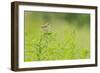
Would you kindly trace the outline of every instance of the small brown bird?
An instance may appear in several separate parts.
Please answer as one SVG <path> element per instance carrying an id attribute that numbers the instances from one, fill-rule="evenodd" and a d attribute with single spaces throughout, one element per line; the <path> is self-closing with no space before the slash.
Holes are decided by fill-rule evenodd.
<path id="1" fill-rule="evenodd" d="M 41 27 L 43 31 L 47 33 L 49 30 L 49 25 L 51 25 L 47 22 L 48 23 L 43 24 Z"/>

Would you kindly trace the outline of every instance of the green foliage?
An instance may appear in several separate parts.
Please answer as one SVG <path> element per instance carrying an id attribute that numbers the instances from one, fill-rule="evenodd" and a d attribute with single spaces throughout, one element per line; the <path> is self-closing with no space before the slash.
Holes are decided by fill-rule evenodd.
<path id="1" fill-rule="evenodd" d="M 85 59 L 90 58 L 90 36 L 89 19 L 90 19 L 88 14 L 83 14 L 61 13 L 55 13 L 37 12 L 25 12 L 25 44 L 25 60 L 23 60 L 27 62 L 32 61 L 50 60 L 66 60 L 81 59 Z M 46 32 L 42 31 L 41 26 L 46 22 L 50 23 L 51 28 L 49 29 L 52 31 Z"/>

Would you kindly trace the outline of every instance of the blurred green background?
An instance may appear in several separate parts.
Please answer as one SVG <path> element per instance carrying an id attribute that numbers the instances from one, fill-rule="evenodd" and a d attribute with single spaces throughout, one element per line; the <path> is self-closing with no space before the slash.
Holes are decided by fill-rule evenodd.
<path id="1" fill-rule="evenodd" d="M 24 42 L 25 46 L 23 47 L 25 48 L 24 55 L 24 61 L 27 62 L 35 61 L 50 60 L 65 60 L 82 59 L 86 59 L 90 58 L 90 14 L 74 13 L 69 13 L 51 12 L 44 12 L 26 11 L 24 12 L 24 16 L 25 24 L 24 22 L 25 27 L 24 32 L 25 37 Z M 48 23 L 50 25 L 45 25 Z M 46 29 L 47 31 L 44 30 Z"/>

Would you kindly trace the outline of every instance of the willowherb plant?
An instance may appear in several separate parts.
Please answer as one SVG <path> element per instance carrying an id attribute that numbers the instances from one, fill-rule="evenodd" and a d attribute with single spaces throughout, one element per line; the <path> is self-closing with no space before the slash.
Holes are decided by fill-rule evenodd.
<path id="1" fill-rule="evenodd" d="M 37 60 L 43 60 L 44 59 L 42 55 L 46 52 L 48 47 L 48 43 L 50 42 L 50 37 L 51 39 L 52 32 L 49 31 L 50 24 L 48 23 L 45 24 L 41 26 L 42 32 L 42 34 L 38 40 L 38 42 L 34 44 L 35 49 L 36 47 Z"/>

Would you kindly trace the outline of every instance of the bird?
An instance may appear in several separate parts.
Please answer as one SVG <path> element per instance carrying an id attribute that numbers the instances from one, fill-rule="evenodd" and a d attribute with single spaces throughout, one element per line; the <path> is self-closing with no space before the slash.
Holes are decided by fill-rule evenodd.
<path id="1" fill-rule="evenodd" d="M 47 33 L 48 31 L 49 33 L 49 27 L 50 25 L 47 21 L 45 24 L 41 25 L 42 30 Z"/>

